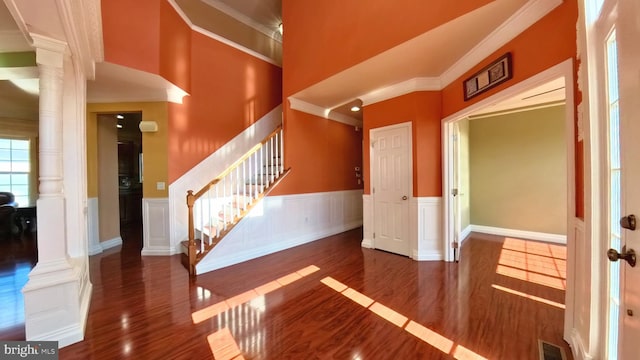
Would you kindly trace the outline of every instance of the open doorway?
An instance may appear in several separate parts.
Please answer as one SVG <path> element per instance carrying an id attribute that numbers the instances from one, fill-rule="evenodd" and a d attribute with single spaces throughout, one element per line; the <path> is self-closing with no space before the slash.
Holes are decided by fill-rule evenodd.
<path id="1" fill-rule="evenodd" d="M 142 116 L 141 112 L 116 113 L 98 114 L 98 193 L 99 235 L 102 248 L 106 249 L 120 245 L 131 245 L 142 248 L 142 137 L 139 126 Z"/>
<path id="2" fill-rule="evenodd" d="M 515 98 L 523 99 L 519 95 L 532 91 L 540 96 L 545 91 L 536 91 L 550 84 L 547 91 L 552 91 L 558 87 L 554 82 L 561 82 L 566 85 L 562 91 L 565 102 L 564 109 L 560 112 L 563 116 L 566 163 L 566 173 L 565 184 L 566 194 L 564 199 L 557 199 L 567 205 L 564 209 L 564 218 L 566 229 L 566 286 L 562 284 L 565 291 L 565 337 L 567 330 L 567 324 L 573 323 L 573 296 L 575 249 L 573 226 L 573 220 L 575 216 L 575 155 L 573 85 L 573 67 L 572 60 L 568 60 L 489 97 L 443 120 L 444 177 L 443 182 L 445 229 L 444 227 L 445 247 L 445 260 L 450 261 L 456 260 L 459 255 L 458 248 L 461 238 L 466 235 L 462 233 L 460 216 L 454 212 L 458 200 L 455 195 L 458 177 L 454 176 L 457 165 L 454 160 L 456 153 L 455 135 L 460 126 L 458 122 L 464 119 L 475 116 L 484 111 L 500 111 L 495 109 L 488 110 L 490 106 L 507 102 Z M 470 121 L 483 121 L 482 118 Z M 546 174 L 551 177 L 555 174 Z M 540 239 L 549 241 L 550 239 Z"/>

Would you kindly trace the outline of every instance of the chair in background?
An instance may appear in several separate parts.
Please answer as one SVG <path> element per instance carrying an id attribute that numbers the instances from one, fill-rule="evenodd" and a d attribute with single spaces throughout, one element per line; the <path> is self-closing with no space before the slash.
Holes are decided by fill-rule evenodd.
<path id="1" fill-rule="evenodd" d="M 9 192 L 0 192 L 0 235 L 4 236 L 9 235 L 13 235 L 17 234 L 20 230 L 17 225 L 15 219 L 18 205 L 15 201 L 14 195 Z"/>

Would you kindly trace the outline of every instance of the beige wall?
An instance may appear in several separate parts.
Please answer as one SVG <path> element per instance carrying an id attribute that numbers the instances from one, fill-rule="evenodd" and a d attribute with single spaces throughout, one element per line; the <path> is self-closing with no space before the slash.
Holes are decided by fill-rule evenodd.
<path id="1" fill-rule="evenodd" d="M 98 113 L 142 112 L 142 121 L 155 121 L 158 125 L 158 131 L 152 133 L 146 132 L 142 134 L 143 162 L 143 172 L 144 176 L 143 193 L 143 198 L 168 198 L 168 104 L 164 102 L 143 102 L 131 103 L 87 104 L 87 118 L 88 196 L 90 198 L 98 196 L 98 181 L 99 175 L 96 156 L 97 148 L 96 144 L 97 138 L 96 124 Z M 164 182 L 165 190 L 157 190 L 157 182 Z"/>
<path id="2" fill-rule="evenodd" d="M 566 234 L 566 147 L 564 129 L 564 105 L 486 118 L 471 120 L 469 127 L 470 139 L 471 223 L 477 225 L 556 234 Z"/>
<path id="3" fill-rule="evenodd" d="M 97 157 L 98 163 L 97 170 L 100 175 L 97 183 L 98 196 L 101 201 L 98 202 L 99 220 L 99 235 L 100 241 L 105 241 L 120 237 L 119 204 L 118 179 L 118 159 L 116 119 L 112 116 L 97 116 Z"/>
<path id="4" fill-rule="evenodd" d="M 469 119 L 465 119 L 458 122 L 459 134 L 458 140 L 459 146 L 459 154 L 458 171 L 459 177 L 458 181 L 459 191 L 460 218 L 461 230 L 463 230 L 471 224 L 470 219 L 470 174 L 469 151 Z"/>

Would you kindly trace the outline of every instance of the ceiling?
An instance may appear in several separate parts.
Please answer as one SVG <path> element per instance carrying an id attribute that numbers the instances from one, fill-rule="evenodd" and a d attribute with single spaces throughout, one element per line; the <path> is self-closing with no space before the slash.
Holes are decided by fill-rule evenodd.
<path id="1" fill-rule="evenodd" d="M 363 111 L 354 113 L 349 110 L 354 104 L 362 104 L 362 96 L 411 79 L 420 78 L 437 79 L 515 13 L 528 4 L 528 0 L 494 0 L 488 4 L 384 52 L 305 89 L 294 95 L 297 99 L 361 120 Z M 180 99 L 184 93 L 161 79 L 111 64 L 97 64 L 97 81 L 89 81 L 87 98 L 89 102 L 98 101 L 136 101 L 151 100 L 139 96 L 148 96 Z M 260 31 L 272 33 L 281 21 L 281 0 L 199 0 Z M 18 113 L 32 107 L 38 100 L 37 95 L 22 90 L 0 74 L 0 91 L 3 95 L 0 101 L 0 108 L 3 112 Z M 31 49 L 6 8 L 4 1 L 0 3 L 0 51 L 23 51 Z M 486 112 L 502 111 L 503 107 L 524 107 L 536 102 L 557 101 L 549 95 L 539 96 L 529 93 L 525 96 L 529 100 L 525 103 L 518 99 L 502 103 Z M 563 86 L 556 83 L 533 91 L 540 93 Z M 32 113 L 27 116 L 37 118 L 37 114 Z M 564 91 L 556 91 L 555 95 L 564 94 Z"/>

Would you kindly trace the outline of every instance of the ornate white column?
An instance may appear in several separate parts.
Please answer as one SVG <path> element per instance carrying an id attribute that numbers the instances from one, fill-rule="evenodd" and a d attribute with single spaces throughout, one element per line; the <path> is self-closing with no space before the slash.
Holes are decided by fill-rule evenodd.
<path id="1" fill-rule="evenodd" d="M 84 332 L 82 324 L 85 316 L 81 312 L 81 280 L 68 255 L 67 246 L 65 198 L 63 184 L 63 122 L 65 67 L 65 57 L 69 56 L 66 42 L 36 35 L 32 35 L 36 52 L 36 60 L 39 71 L 40 88 L 39 121 L 39 197 L 37 201 L 38 262 L 29 275 L 29 280 L 23 289 L 25 304 L 25 324 L 27 340 L 58 340 L 62 346 L 81 340 Z"/>

